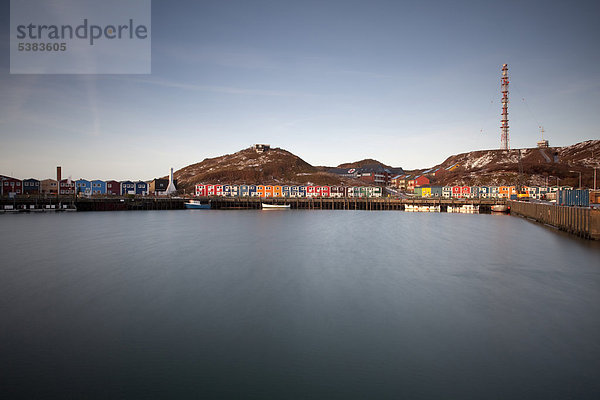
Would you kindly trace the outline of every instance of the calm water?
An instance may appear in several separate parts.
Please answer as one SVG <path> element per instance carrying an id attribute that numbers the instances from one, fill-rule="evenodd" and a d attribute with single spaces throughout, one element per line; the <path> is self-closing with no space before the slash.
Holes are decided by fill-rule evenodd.
<path id="1" fill-rule="evenodd" d="M 0 388 L 4 398 L 217 398 L 504 399 L 600 399 L 600 249 L 597 244 L 578 240 L 524 220 L 510 216 L 344 211 L 185 211 L 50 214 L 38 215 L 0 215 L 1 264 L 0 269 Z"/>

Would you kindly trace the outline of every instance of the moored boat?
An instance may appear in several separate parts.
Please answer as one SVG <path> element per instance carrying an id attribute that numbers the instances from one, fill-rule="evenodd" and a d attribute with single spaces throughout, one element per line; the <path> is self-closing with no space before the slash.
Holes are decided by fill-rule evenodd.
<path id="1" fill-rule="evenodd" d="M 450 213 L 466 213 L 470 214 L 475 213 L 479 213 L 479 205 L 467 204 L 460 206 L 448 206 L 447 208 L 447 212 Z"/>
<path id="2" fill-rule="evenodd" d="M 496 204 L 491 206 L 491 211 L 494 212 L 504 213 L 508 212 L 509 209 L 507 205 L 503 204 Z"/>
<path id="3" fill-rule="evenodd" d="M 197 200 L 191 200 L 188 202 L 184 203 L 186 209 L 210 209 L 211 207 L 210 203 L 204 204 Z"/>
<path id="4" fill-rule="evenodd" d="M 284 205 L 274 204 L 261 203 L 262 210 L 263 209 L 269 210 L 272 209 L 290 209 L 292 205 L 288 204 Z"/>

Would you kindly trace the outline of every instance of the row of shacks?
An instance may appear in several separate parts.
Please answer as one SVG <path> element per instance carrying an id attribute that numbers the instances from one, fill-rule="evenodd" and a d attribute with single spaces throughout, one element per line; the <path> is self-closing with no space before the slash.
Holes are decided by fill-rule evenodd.
<path id="1" fill-rule="evenodd" d="M 518 196 L 517 186 L 427 186 L 425 187 L 416 187 L 414 190 L 415 196 L 420 197 L 462 198 L 514 198 Z M 545 199 L 548 194 L 555 193 L 559 190 L 573 188 L 568 186 L 555 187 L 522 186 L 521 193 L 526 197 L 534 199 Z"/>
<path id="2" fill-rule="evenodd" d="M 149 182 L 139 181 L 94 180 L 78 179 L 77 180 L 65 179 L 58 180 L 52 179 L 38 180 L 33 178 L 22 180 L 2 175 L 0 175 L 0 195 L 5 196 L 24 195 L 80 195 L 84 196 L 107 195 L 144 195 L 155 194 L 159 195 L 166 191 L 169 181 L 168 179 L 155 179 Z M 175 185 L 178 183 L 174 181 Z"/>
<path id="3" fill-rule="evenodd" d="M 360 186 L 347 187 L 343 186 L 283 185 L 238 185 L 216 184 L 197 184 L 195 188 L 195 195 L 199 197 L 217 196 L 222 197 L 286 197 L 299 198 L 310 197 L 326 197 L 330 198 L 341 197 L 382 197 L 382 187 Z M 415 188 L 415 197 L 462 198 L 513 198 L 517 196 L 517 186 L 428 186 Z M 537 199 L 544 199 L 548 193 L 555 193 L 560 189 L 573 189 L 564 185 L 563 187 L 523 187 L 521 193 L 525 193 L 526 197 Z"/>
<path id="4" fill-rule="evenodd" d="M 195 186 L 195 194 L 199 197 L 211 196 L 230 197 L 285 197 L 292 198 L 331 197 L 336 198 L 347 197 L 382 197 L 382 187 L 362 186 L 358 187 L 332 186 L 296 185 L 232 185 L 210 184 L 199 184 Z"/>

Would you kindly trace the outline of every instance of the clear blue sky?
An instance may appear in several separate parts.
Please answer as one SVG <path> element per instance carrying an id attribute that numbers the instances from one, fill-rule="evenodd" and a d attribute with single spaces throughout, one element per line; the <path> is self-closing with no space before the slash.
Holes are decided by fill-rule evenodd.
<path id="1" fill-rule="evenodd" d="M 152 75 L 130 75 L 9 75 L 9 2 L 1 2 L 0 124 L 1 140 L 0 174 L 42 178 L 53 177 L 56 165 L 63 166 L 63 175 L 96 179 L 150 179 L 210 157 L 231 153 L 259 142 L 289 150 L 313 165 L 335 165 L 368 157 L 409 169 L 431 167 L 453 154 L 475 150 L 497 148 L 500 144 L 500 69 L 503 62 L 509 65 L 511 100 L 509 111 L 511 148 L 533 147 L 539 138 L 538 124 L 543 125 L 551 145 L 562 146 L 600 137 L 600 45 L 599 2 L 461 1 L 164 1 L 152 1 Z"/>

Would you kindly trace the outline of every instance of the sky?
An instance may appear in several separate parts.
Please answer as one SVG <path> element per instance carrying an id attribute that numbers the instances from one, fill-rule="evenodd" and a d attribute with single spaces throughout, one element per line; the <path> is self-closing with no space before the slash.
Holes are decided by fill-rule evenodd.
<path id="1" fill-rule="evenodd" d="M 406 169 L 427 168 L 440 163 L 453 154 L 500 147 L 500 72 L 502 64 L 508 63 L 510 83 L 509 123 L 511 148 L 533 147 L 540 138 L 540 124 L 552 146 L 564 146 L 600 137 L 600 24 L 596 23 L 600 8 L 598 1 L 553 2 L 545 1 L 281 1 L 176 1 L 156 0 L 152 1 L 152 74 L 136 75 L 10 75 L 9 40 L 9 1 L 1 0 L 0 15 L 0 175 L 43 179 L 55 176 L 55 167 L 62 166 L 63 176 L 92 179 L 152 179 L 208 158 L 233 153 L 259 142 L 290 151 L 311 164 L 332 166 L 368 158 Z"/>

